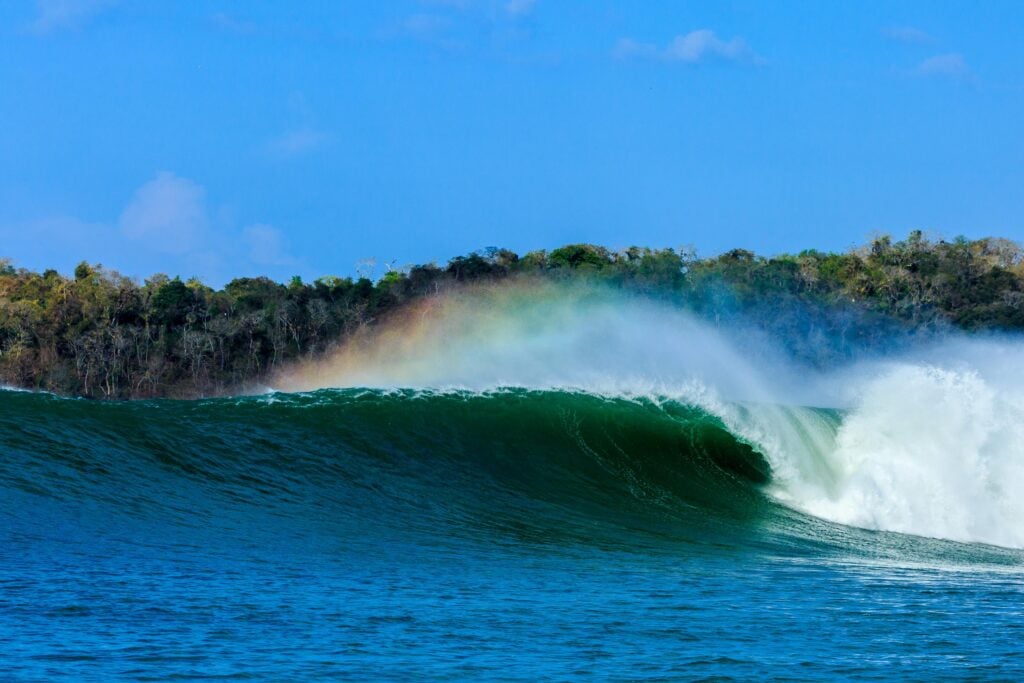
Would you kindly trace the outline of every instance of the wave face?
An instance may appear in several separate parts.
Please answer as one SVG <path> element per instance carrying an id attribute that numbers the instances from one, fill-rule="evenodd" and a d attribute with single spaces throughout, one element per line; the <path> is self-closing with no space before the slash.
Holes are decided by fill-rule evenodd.
<path id="1" fill-rule="evenodd" d="M 800 549 L 809 552 L 924 560 L 937 557 L 1004 562 L 1018 557 L 1012 552 L 866 533 L 834 522 L 867 527 L 890 511 L 865 498 L 864 476 L 850 482 L 842 471 L 862 429 L 888 440 L 893 434 L 863 413 L 723 404 L 712 410 L 666 397 L 610 397 L 580 392 L 507 389 L 485 392 L 351 389 L 190 402 L 164 401 L 101 404 L 34 394 L 0 392 L 5 459 L 0 468 L 0 484 L 8 501 L 6 513 L 18 518 L 27 499 L 103 508 L 103 516 L 158 521 L 161 525 L 190 529 L 219 514 L 259 512 L 299 526 L 310 519 L 375 543 L 393 536 L 434 543 L 447 537 L 506 543 L 528 541 L 639 549 L 685 543 L 752 549 Z M 922 516 L 935 524 L 962 524 L 965 517 L 934 501 L 928 473 L 915 472 L 913 482 L 892 479 L 905 463 L 898 461 L 893 469 L 866 472 L 903 490 L 881 492 L 908 504 L 894 513 Z M 941 475 L 965 487 L 960 501 L 973 502 L 967 464 Z M 1008 514 L 1014 510 L 998 497 L 983 513 Z M 779 461 L 780 443 L 799 450 L 799 457 Z"/>
<path id="2" fill-rule="evenodd" d="M 668 539 L 694 541 L 742 532 L 756 535 L 756 528 L 766 517 L 787 517 L 760 492 L 771 476 L 765 458 L 730 432 L 719 418 L 698 408 L 667 401 L 612 399 L 587 394 L 509 389 L 490 393 L 338 390 L 212 401 L 99 404 L 40 395 L 0 394 L 5 452 L 0 478 L 4 490 L 62 501 L 104 502 L 106 515 L 154 517 L 188 526 L 219 509 L 240 504 L 301 521 L 316 508 L 335 525 L 376 525 L 374 532 L 417 533 L 430 540 L 453 535 L 490 541 L 501 534 L 543 540 L 628 546 Z"/>

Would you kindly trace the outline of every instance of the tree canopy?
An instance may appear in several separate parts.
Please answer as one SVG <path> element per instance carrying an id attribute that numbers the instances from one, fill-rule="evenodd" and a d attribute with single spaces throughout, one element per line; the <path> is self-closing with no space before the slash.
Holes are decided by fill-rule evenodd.
<path id="1" fill-rule="evenodd" d="M 107 398 L 217 395 L 260 382 L 285 363 L 322 354 L 362 327 L 372 325 L 410 302 L 470 283 L 527 278 L 588 281 L 670 301 L 717 321 L 735 317 L 789 339 L 793 351 L 820 363 L 890 333 L 950 328 L 1024 330 L 1024 250 L 1006 239 L 931 241 L 917 230 L 900 242 L 885 235 L 846 253 L 803 252 L 764 258 L 741 248 L 701 260 L 689 249 L 631 247 L 617 251 L 586 243 L 520 255 L 495 247 L 452 259 L 443 266 L 428 264 L 389 270 L 377 281 L 327 275 L 307 284 L 296 276 L 286 285 L 263 277 L 235 279 L 219 290 L 159 273 L 141 283 L 95 264 L 79 263 L 70 279 L 50 269 L 41 274 L 17 268 L 8 260 L 0 258 L 0 383 L 82 396 Z"/>

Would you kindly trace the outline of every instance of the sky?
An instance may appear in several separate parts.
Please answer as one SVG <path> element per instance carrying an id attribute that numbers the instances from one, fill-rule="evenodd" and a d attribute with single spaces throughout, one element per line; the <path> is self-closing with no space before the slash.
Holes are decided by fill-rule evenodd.
<path id="1" fill-rule="evenodd" d="M 498 245 L 521 253 L 581 241 L 609 246 L 693 247 L 703 256 L 742 246 L 767 255 L 811 248 L 843 251 L 884 232 L 900 237 L 915 228 L 939 237 L 996 235 L 1024 241 L 1024 3 L 1013 1 L 714 2 L 606 0 L 414 0 L 296 3 L 214 0 L 6 0 L 0 4 L 0 254 L 22 267 L 69 271 L 82 259 L 140 278 L 159 272 L 198 277 L 217 286 L 237 276 L 372 275 Z"/>

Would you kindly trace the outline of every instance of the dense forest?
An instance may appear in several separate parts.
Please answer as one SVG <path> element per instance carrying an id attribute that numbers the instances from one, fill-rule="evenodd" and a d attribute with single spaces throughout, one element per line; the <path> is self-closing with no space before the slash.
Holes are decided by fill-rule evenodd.
<path id="1" fill-rule="evenodd" d="M 713 321 L 756 325 L 786 340 L 792 352 L 814 363 L 829 363 L 903 335 L 933 334 L 950 328 L 1024 330 L 1024 250 L 1006 239 L 930 241 L 917 231 L 901 242 L 884 236 L 846 254 L 811 251 L 765 258 L 739 248 L 711 258 L 698 258 L 689 250 L 630 248 L 618 252 L 585 243 L 520 255 L 496 248 L 454 258 L 443 266 L 431 264 L 389 271 L 377 281 L 326 276 L 307 284 L 297 277 L 285 285 L 263 277 L 235 279 L 217 291 L 198 281 L 157 275 L 141 283 L 96 265 L 80 264 L 69 278 L 49 269 L 41 274 L 14 267 L 9 260 L 0 260 L 0 384 L 99 398 L 219 395 L 253 386 L 288 362 L 325 353 L 359 329 L 374 325 L 409 302 L 472 283 L 534 278 L 592 281 L 682 305 Z"/>

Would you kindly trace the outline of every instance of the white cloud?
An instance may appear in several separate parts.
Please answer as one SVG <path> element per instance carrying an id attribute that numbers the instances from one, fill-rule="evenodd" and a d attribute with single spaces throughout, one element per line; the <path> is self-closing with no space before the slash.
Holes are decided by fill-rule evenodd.
<path id="1" fill-rule="evenodd" d="M 116 4 L 117 0 L 36 0 L 37 15 L 28 28 L 33 32 L 40 35 L 48 34 L 58 30 L 78 28 L 91 18 Z"/>
<path id="2" fill-rule="evenodd" d="M 536 0 L 509 0 L 505 4 L 504 8 L 507 14 L 513 17 L 520 17 L 525 16 L 531 13 L 536 4 Z"/>
<path id="3" fill-rule="evenodd" d="M 735 37 L 728 41 L 724 41 L 718 38 L 712 30 L 702 29 L 675 38 L 665 51 L 666 58 L 673 61 L 679 61 L 687 63 L 697 63 L 710 59 L 720 59 L 728 61 L 756 61 L 757 56 L 742 38 Z"/>
<path id="4" fill-rule="evenodd" d="M 15 251 L 14 255 L 27 260 L 26 265 L 40 269 L 56 267 L 68 270 L 81 260 L 104 264 L 130 275 L 146 277 L 157 271 L 185 277 L 196 276 L 217 287 L 229 278 L 255 272 L 272 276 L 285 276 L 309 270 L 306 264 L 290 253 L 284 232 L 264 223 L 254 223 L 241 230 L 227 206 L 209 209 L 204 188 L 197 183 L 169 172 L 162 172 L 136 190 L 117 221 L 86 221 L 70 215 L 56 215 L 0 226 L 0 243 Z"/>
<path id="5" fill-rule="evenodd" d="M 950 53 L 931 57 L 921 62 L 916 69 L 916 73 L 921 76 L 943 78 L 959 81 L 971 80 L 972 72 L 960 53 Z"/>
<path id="6" fill-rule="evenodd" d="M 196 183 L 168 172 L 160 172 L 156 178 L 139 188 L 120 216 L 119 225 L 122 235 L 158 252 L 181 255 L 194 250 L 204 238 L 209 224 L 205 203 L 205 190 Z"/>
<path id="7" fill-rule="evenodd" d="M 677 36 L 666 46 L 662 48 L 654 44 L 637 42 L 630 39 L 622 39 L 616 45 L 613 51 L 615 57 L 621 59 L 638 58 L 651 59 L 692 65 L 715 61 L 759 65 L 766 63 L 741 37 L 734 37 L 727 41 L 719 38 L 711 29 L 699 29 L 686 34 Z"/>
<path id="8" fill-rule="evenodd" d="M 313 152 L 329 142 L 331 136 L 314 124 L 317 117 L 301 92 L 293 92 L 288 96 L 287 103 L 289 124 L 284 128 L 285 132 L 267 141 L 261 148 L 262 152 L 272 157 L 283 159 L 290 158 Z"/>
<path id="9" fill-rule="evenodd" d="M 419 0 L 425 11 L 410 14 L 401 21 L 377 33 L 384 40 L 411 39 L 447 52 L 467 54 L 489 52 L 511 54 L 515 46 L 521 46 L 532 34 L 532 15 L 537 5 L 537 0 Z"/>
<path id="10" fill-rule="evenodd" d="M 280 158 L 290 158 L 314 151 L 326 143 L 329 137 L 326 133 L 311 127 L 302 127 L 287 132 L 280 136 L 269 141 L 264 148 L 269 155 Z"/>
<path id="11" fill-rule="evenodd" d="M 910 44 L 922 44 L 934 42 L 934 38 L 927 33 L 917 28 L 909 26 L 894 26 L 892 27 L 886 27 L 881 30 L 882 35 L 891 40 L 898 42 Z"/>
<path id="12" fill-rule="evenodd" d="M 459 52 L 465 50 L 467 46 L 466 35 L 459 29 L 463 28 L 455 19 L 464 20 L 460 15 L 464 12 L 464 6 L 450 6 L 455 13 L 444 16 L 437 14 L 419 13 L 406 17 L 396 29 L 385 33 L 386 37 L 397 37 L 415 40 L 424 44 L 450 52 Z"/>
<path id="13" fill-rule="evenodd" d="M 291 266 L 298 265 L 298 260 L 288 252 L 285 238 L 279 230 L 267 224 L 255 224 L 245 228 L 242 234 L 243 240 L 249 249 L 249 260 L 256 265 L 273 266 Z"/>

